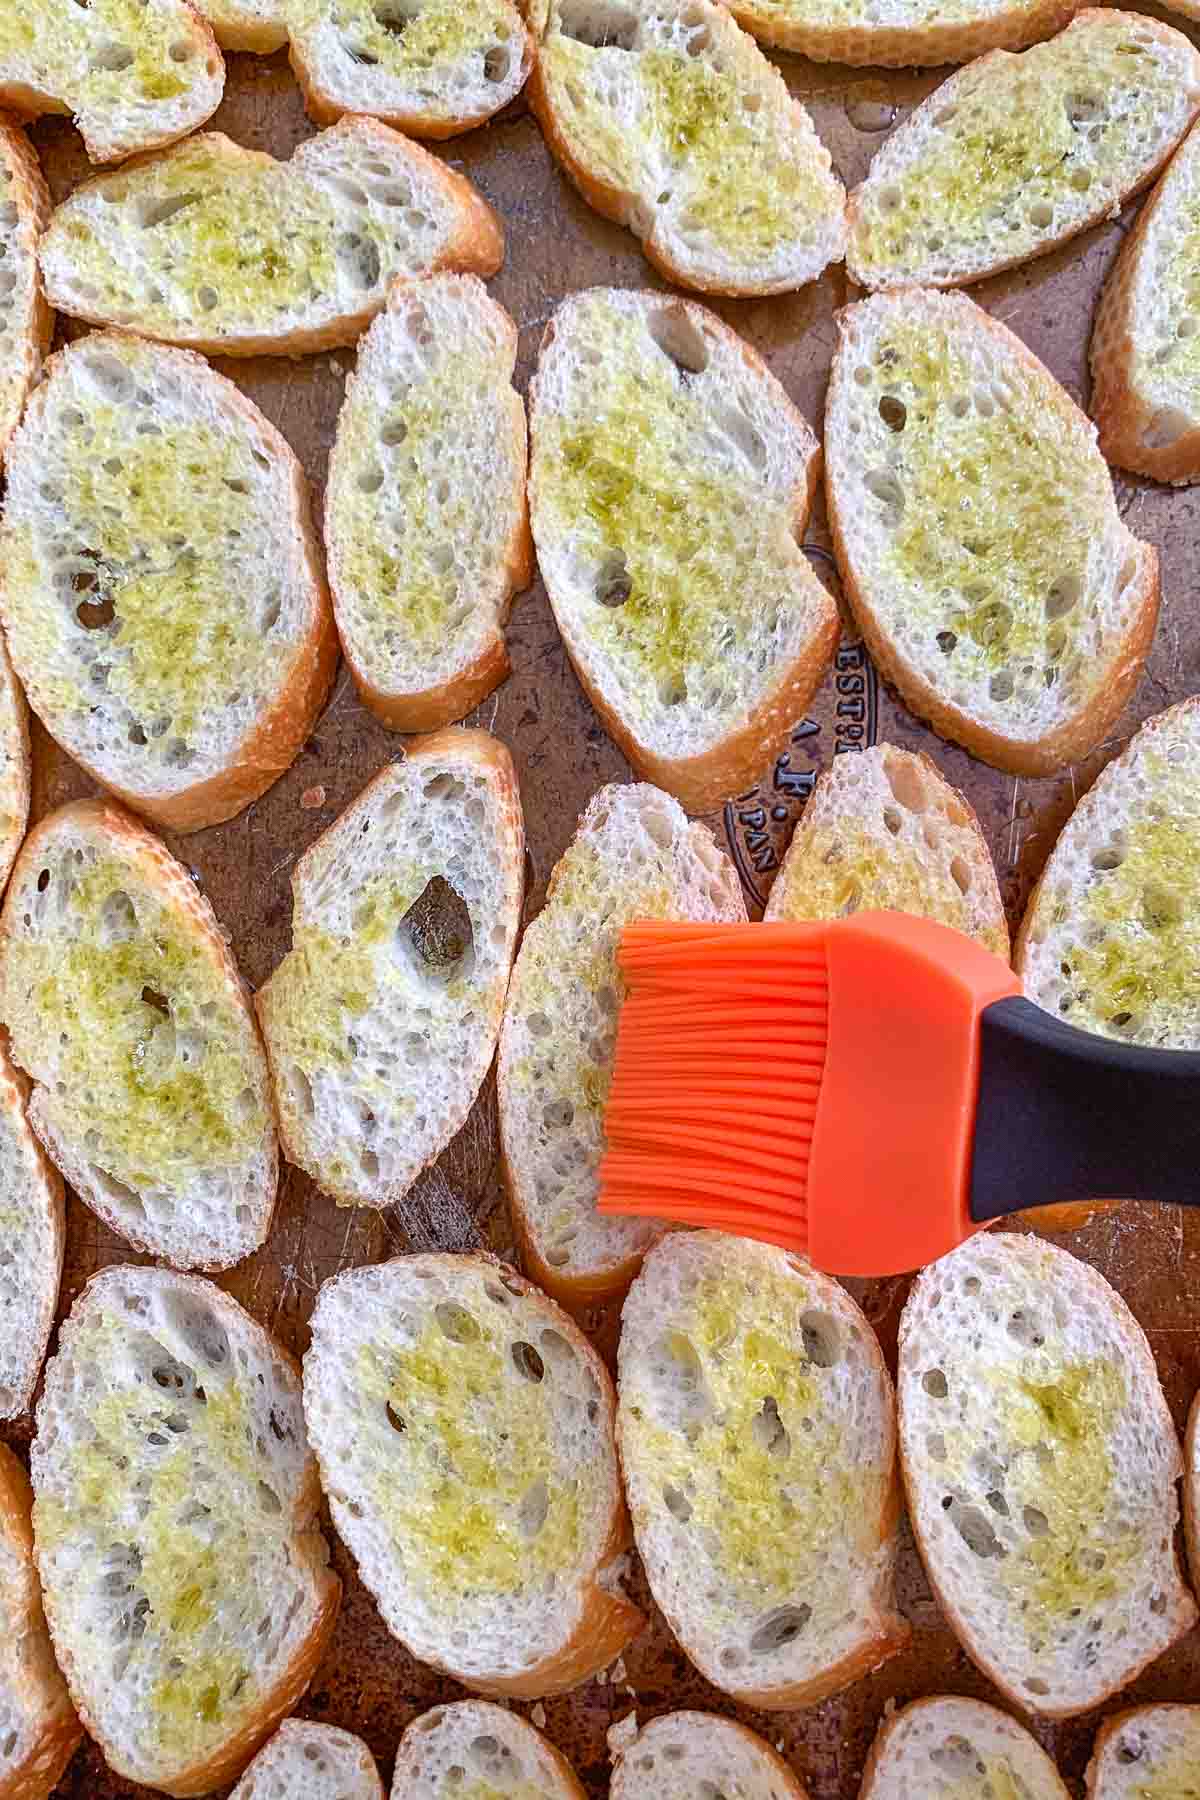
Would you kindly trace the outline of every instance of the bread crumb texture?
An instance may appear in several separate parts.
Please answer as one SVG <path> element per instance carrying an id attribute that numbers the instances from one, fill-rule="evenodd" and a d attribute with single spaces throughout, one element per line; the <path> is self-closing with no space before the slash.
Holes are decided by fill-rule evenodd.
<path id="1" fill-rule="evenodd" d="M 278 1731 L 254 1759 L 230 1796 L 230 1800 L 383 1800 L 383 1790 L 373 1758 L 363 1740 L 340 1728 L 290 1717 L 281 1724 Z"/>
<path id="2" fill-rule="evenodd" d="M 638 1734 L 635 1728 L 632 1740 L 622 1750 L 612 1775 L 611 1800 L 718 1800 L 806 1800 L 803 1788 L 762 1739 L 732 1721 L 707 1713 L 679 1712 L 655 1717 Z"/>
<path id="3" fill-rule="evenodd" d="M 1054 1765 L 1038 1742 L 1010 1716 L 975 1700 L 940 1698 L 915 1701 L 882 1723 L 861 1800 L 903 1800 L 907 1795 L 926 1800 L 1068 1800 Z"/>
<path id="4" fill-rule="evenodd" d="M 579 1790 L 535 1730 L 518 1715 L 484 1701 L 470 1700 L 436 1708 L 418 1717 L 407 1729 L 398 1754 L 393 1789 L 394 1800 L 577 1800 Z"/>
<path id="5" fill-rule="evenodd" d="M 1093 1800 L 1200 1800 L 1200 1706 L 1165 1704 L 1138 1707 L 1116 1725 L 1099 1746 L 1089 1771 L 1089 1794 Z"/>
<path id="6" fill-rule="evenodd" d="M 39 283 L 36 256 L 37 235 L 45 219 L 37 217 L 36 202 L 29 199 L 30 174 L 22 168 L 15 153 L 16 132 L 0 133 L 0 446 L 5 446 L 20 417 L 44 345 L 34 341 L 37 334 L 36 308 Z M 10 20 L 0 18 L 0 42 Z"/>
<path id="7" fill-rule="evenodd" d="M 1128 348 L 1122 344 L 1114 353 L 1129 360 L 1129 382 L 1146 413 L 1142 440 L 1149 450 L 1166 449 L 1200 421 L 1200 131 L 1194 128 L 1171 162 L 1137 248 L 1130 308 Z"/>

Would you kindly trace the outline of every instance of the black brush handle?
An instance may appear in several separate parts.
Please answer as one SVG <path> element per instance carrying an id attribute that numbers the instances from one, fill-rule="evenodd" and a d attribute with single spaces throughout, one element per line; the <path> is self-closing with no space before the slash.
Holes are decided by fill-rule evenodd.
<path id="1" fill-rule="evenodd" d="M 1082 1200 L 1134 1199 L 1200 1205 L 1200 1053 L 1128 1045 L 1072 1027 L 1020 996 L 995 1001 L 981 1013 L 980 1075 L 974 1135 L 970 1216 L 979 1223 L 1028 1207 Z"/>

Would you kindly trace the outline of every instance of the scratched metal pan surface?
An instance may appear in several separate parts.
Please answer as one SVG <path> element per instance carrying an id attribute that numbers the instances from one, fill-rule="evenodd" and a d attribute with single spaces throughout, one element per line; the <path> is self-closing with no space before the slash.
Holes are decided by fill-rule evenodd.
<path id="1" fill-rule="evenodd" d="M 1118 502 L 1132 529 L 1161 548 L 1165 602 L 1154 647 L 1130 710 L 1091 759 L 1057 780 L 1014 782 L 934 738 L 895 701 L 848 630 L 835 665 L 786 754 L 711 822 L 736 859 L 751 900 L 762 901 L 816 771 L 835 754 L 881 739 L 924 749 L 974 804 L 986 828 L 1013 923 L 1073 802 L 1142 719 L 1200 686 L 1196 490 L 1177 492 L 1117 476 Z M 902 1563 L 902 1601 L 915 1629 L 911 1649 L 877 1674 L 817 1708 L 768 1718 L 733 1706 L 692 1671 L 657 1616 L 611 1676 L 544 1705 L 544 1729 L 573 1761 L 590 1796 L 607 1793 L 607 1730 L 635 1708 L 640 1719 L 683 1705 L 733 1713 L 777 1743 L 817 1800 L 853 1800 L 869 1743 L 885 1706 L 936 1691 L 988 1696 L 988 1687 L 951 1638 L 910 1548 Z M 338 1210 L 295 1171 L 287 1171 L 270 1243 L 221 1282 L 296 1353 L 304 1351 L 316 1288 L 335 1271 L 411 1248 L 511 1247 L 508 1220 L 497 1182 L 495 1103 L 490 1084 L 463 1132 L 402 1208 L 384 1215 Z M 249 982 L 261 983 L 288 946 L 292 864 L 399 746 L 362 708 L 343 669 L 325 713 L 290 773 L 237 821 L 173 844 L 213 902 Z M 558 173 L 520 102 L 507 117 L 442 148 L 504 214 L 509 254 L 492 290 L 520 325 L 519 383 L 527 383 L 545 323 L 565 294 L 597 283 L 661 286 L 627 234 L 592 215 Z M 507 635 L 515 672 L 475 717 L 509 744 L 519 769 L 529 840 L 527 918 L 541 905 L 547 877 L 592 792 L 629 771 L 580 694 L 538 583 L 517 603 Z M 1097 1217 L 1065 1240 L 1115 1281 L 1148 1331 L 1177 1422 L 1200 1379 L 1200 1217 L 1127 1208 Z M 462 1690 L 411 1659 L 386 1633 L 345 1552 L 332 1540 L 346 1597 L 334 1642 L 300 1710 L 362 1733 L 388 1777 L 399 1735 L 417 1712 Z M 1051 256 L 974 289 L 976 297 L 1023 338 L 1077 398 L 1086 399 L 1086 344 L 1094 301 L 1135 209 Z M 794 296 L 717 305 L 723 317 L 761 351 L 812 423 L 818 426 L 838 309 L 851 295 L 842 269 Z M 794 92 L 806 100 L 847 184 L 861 179 L 882 132 L 936 84 L 935 73 L 876 75 L 779 59 Z M 295 362 L 263 359 L 221 365 L 283 431 L 300 456 L 319 495 L 351 352 Z M 284 156 L 311 131 L 284 58 L 230 57 L 227 95 L 214 123 L 245 144 Z M 63 1309 L 98 1268 L 129 1257 L 124 1245 L 72 1200 Z M 1125 1701 L 1200 1699 L 1200 1633 L 1195 1633 L 1121 1698 Z M 57 199 L 88 173 L 79 138 L 64 120 L 43 120 L 32 132 Z M 113 1778 L 94 1748 L 82 1748 L 57 1792 L 65 1800 L 131 1800 L 147 1792 Z M 35 816 L 90 787 L 39 730 L 35 747 Z M 1096 1719 L 1037 1729 L 1078 1795 Z M 906 1282 L 855 1284 L 891 1358 Z M 816 516 L 809 545 L 817 572 L 836 589 L 823 518 Z M 600 1315 L 588 1322 L 605 1353 L 611 1355 L 616 1320 Z M 27 1419 L 4 1434 L 23 1452 L 30 1432 Z"/>

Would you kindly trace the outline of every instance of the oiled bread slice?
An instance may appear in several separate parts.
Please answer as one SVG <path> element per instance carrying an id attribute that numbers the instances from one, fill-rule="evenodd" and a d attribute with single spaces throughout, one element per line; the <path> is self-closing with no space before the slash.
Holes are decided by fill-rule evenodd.
<path id="1" fill-rule="evenodd" d="M 1018 936 L 1015 962 L 1029 998 L 1072 1025 L 1124 1041 L 1177 1049 L 1200 1049 L 1200 698 L 1188 699 L 1150 719 L 1102 773 L 1065 825 L 1029 902 Z"/>
<path id="2" fill-rule="evenodd" d="M 34 1082 L 28 1118 L 65 1178 L 103 1220 L 135 1247 L 183 1266 L 228 1267 L 250 1253 L 267 1237 L 276 1195 L 277 1151 L 266 1061 L 236 964 L 209 903 L 160 841 L 112 803 L 87 800 L 54 811 L 30 833 L 14 871 L 0 924 L 0 995 L 14 1060 Z"/>
<path id="3" fill-rule="evenodd" d="M 207 20 L 218 42 L 225 50 L 269 54 L 283 47 L 288 41 L 285 0 L 198 0 L 198 8 Z"/>
<path id="4" fill-rule="evenodd" d="M 963 295 L 920 290 L 875 296 L 842 312 L 826 411 L 826 488 L 836 553 L 846 591 L 872 655 L 912 710 L 979 757 L 1014 774 L 1045 775 L 1081 757 L 1103 738 L 1136 684 L 1153 633 L 1159 592 L 1157 552 L 1131 535 L 1117 510 L 1109 472 L 1096 447 L 1094 427 L 1019 339 Z"/>
<path id="5" fill-rule="evenodd" d="M 671 1233 L 651 1249 L 624 1305 L 619 1352 L 619 1445 L 636 1540 L 654 1597 L 689 1658 L 712 1683 L 748 1705 L 774 1709 L 812 1704 L 881 1664 L 907 1643 L 910 1629 L 894 1608 L 893 1589 L 899 1504 L 894 1395 L 877 1341 L 861 1311 L 836 1283 L 803 1260 L 775 1248 L 713 1232 Z"/>
<path id="6" fill-rule="evenodd" d="M 34 1556 L 31 1523 L 32 1494 L 26 1472 L 8 1447 L 0 1444 L 0 1794 L 7 1800 L 48 1800 L 83 1734 L 54 1658 L 45 1621 Z"/>
<path id="7" fill-rule="evenodd" d="M 595 1209 L 598 1164 L 604 1147 L 603 1114 L 611 1074 L 617 1015 L 625 987 L 615 961 L 620 933 L 633 920 L 651 917 L 740 922 L 747 916 L 737 872 L 704 824 L 690 822 L 676 801 L 648 784 L 612 785 L 592 797 L 574 838 L 550 876 L 545 907 L 526 929 L 513 971 L 500 1043 L 497 1082 L 503 1163 L 514 1223 L 526 1270 L 561 1302 L 575 1307 L 624 1292 L 661 1226 L 650 1221 L 601 1216 Z"/>
<path id="8" fill-rule="evenodd" d="M 481 124 L 518 96 L 529 74 L 533 50 L 521 13 L 510 0 L 394 0 L 382 5 L 366 0 L 283 0 L 291 42 L 290 59 L 311 117 L 324 125 L 348 113 L 372 115 L 413 136 L 442 140 Z"/>
<path id="9" fill-rule="evenodd" d="M 464 1793 L 486 1800 L 584 1800 L 584 1792 L 565 1758 L 533 1727 L 508 1709 L 485 1701 L 469 1700 L 432 1709 L 416 1718 L 407 1729 L 399 1747 L 392 1788 L 392 1800 L 461 1800 Z"/>
<path id="10" fill-rule="evenodd" d="M 30 0 L 6 6 L 0 34 L 0 104 L 22 118 L 35 118 L 46 113 L 72 114 L 92 162 L 107 162 L 168 143 L 196 130 L 217 109 L 224 87 L 224 63 L 209 25 L 187 0 L 91 0 L 82 8 L 75 0 Z"/>
<path id="11" fill-rule="evenodd" d="M 286 162 L 237 144 L 219 132 L 202 133 L 166 152 L 82 184 L 55 210 L 39 251 L 48 300 L 59 311 L 215 354 L 289 354 L 354 343 L 383 304 L 393 275 L 423 276 L 447 268 L 493 275 L 504 257 L 501 227 L 493 211 L 463 176 L 375 119 L 349 118 L 299 145 Z"/>
<path id="12" fill-rule="evenodd" d="M 708 811 L 753 780 L 804 711 L 832 654 L 838 631 L 836 605 L 813 573 L 797 542 L 808 515 L 821 452 L 808 425 L 755 352 L 705 308 L 655 293 L 596 288 L 566 300 L 547 328 L 531 395 L 531 519 L 542 577 L 576 673 L 609 732 L 641 776 L 672 792 L 690 812 Z"/>
<path id="13" fill-rule="evenodd" d="M 31 1127 L 26 1112 L 27 1086 L 0 1042 L 0 1337 L 0 1419 L 14 1418 L 29 1409 L 55 1318 L 65 1245 L 64 1184 Z M 0 1746 L 5 1734 L 0 1720 Z"/>
<path id="14" fill-rule="evenodd" d="M 30 806 L 31 762 L 28 711 L 23 692 L 12 668 L 5 642 L 0 633 L 0 895 L 3 890 L 25 834 Z"/>
<path id="15" fill-rule="evenodd" d="M 162 1269 L 115 1266 L 93 1277 L 70 1312 L 47 1372 L 32 1451 L 35 1541 L 51 1635 L 79 1714 L 116 1774 L 177 1796 L 202 1795 L 236 1776 L 305 1690 L 332 1631 L 341 1592 L 315 1519 L 319 1496 L 316 1468 L 305 1438 L 298 1367 L 259 1324 L 213 1283 Z"/>
<path id="16" fill-rule="evenodd" d="M 860 1800 L 1003 1800 L 1069 1800 L 1068 1792 L 1050 1758 L 1030 1733 L 1007 1714 L 983 1702 L 952 1697 L 932 1697 L 916 1701 L 887 1718 L 878 1731 L 864 1773 Z"/>
<path id="17" fill-rule="evenodd" d="M 385 1800 L 383 1787 L 373 1758 L 366 1744 L 353 1733 L 330 1725 L 292 1718 L 284 1720 L 273 1738 L 265 1744 L 234 1789 L 229 1800 Z"/>
<path id="18" fill-rule="evenodd" d="M 899 1356 L 901 1451 L 911 1523 L 928 1573 L 948 1621 L 968 1654 L 1005 1695 L 1020 1707 L 1058 1719 L 1086 1711 L 1120 1689 L 1196 1622 L 1196 1606 L 1181 1580 L 1172 1538 L 1178 1514 L 1179 1445 L 1145 1335 L 1121 1298 L 1095 1270 L 1049 1242 L 1008 1233 L 979 1235 L 920 1274 L 902 1315 Z"/>
<path id="19" fill-rule="evenodd" d="M 299 862 L 293 873 L 293 946 L 255 999 L 271 1062 L 284 1151 L 340 1203 L 384 1207 L 397 1201 L 464 1123 L 494 1057 L 519 921 L 523 882 L 524 834 L 516 779 L 508 749 L 485 732 L 451 729 L 415 744 L 404 761 L 386 766 Z"/>
<path id="20" fill-rule="evenodd" d="M 887 4 L 867 4 L 862 0 L 735 0 L 730 10 L 745 29 L 764 43 L 820 60 L 879 67 L 933 66 L 966 61 L 995 49 L 1018 50 L 1065 26 L 1078 8 L 1078 0 L 964 0 L 948 10 L 936 0 L 887 0 Z"/>
<path id="21" fill-rule="evenodd" d="M 574 1687 L 617 1656 L 644 1623 L 619 1586 L 629 1534 L 617 1465 L 612 1384 L 599 1357 L 565 1313 L 508 1268 L 486 1256 L 421 1254 L 343 1273 L 320 1289 L 304 1369 L 304 1408 L 334 1521 L 388 1627 L 416 1656 L 482 1692 L 530 1699 Z"/>
<path id="22" fill-rule="evenodd" d="M 818 779 L 795 831 L 769 897 L 764 919 L 833 919 L 861 909 L 887 908 L 932 918 L 970 935 L 1002 957 L 1009 957 L 1008 927 L 992 859 L 977 818 L 966 797 L 949 785 L 929 757 L 888 744 L 837 757 Z"/>
<path id="23" fill-rule="evenodd" d="M 648 1722 L 619 1755 L 612 1775 L 611 1800 L 712 1800 L 719 1795 L 726 1800 L 807 1800 L 806 1790 L 781 1757 L 763 1739 L 735 1721 L 700 1712 L 682 1711 L 663 1715 Z"/>
<path id="24" fill-rule="evenodd" d="M 1164 1703 L 1139 1706 L 1105 1719 L 1098 1732 L 1087 1772 L 1087 1800 L 1194 1800 L 1200 1793 L 1200 1706 Z"/>
<path id="25" fill-rule="evenodd" d="M 5 451 L 48 350 L 52 332 L 52 315 L 44 299 L 37 257 L 38 238 L 49 220 L 51 200 L 38 160 L 23 131 L 0 118 L 0 457 Z"/>
<path id="26" fill-rule="evenodd" d="M 226 820 L 260 795 L 288 767 L 314 723 L 336 661 L 336 639 L 301 466 L 283 437 L 238 389 L 197 356 L 115 333 L 85 336 L 51 359 L 8 451 L 6 500 L 0 536 L 0 608 L 11 654 L 34 710 L 62 747 L 117 796 L 165 827 L 187 831 Z"/>
<path id="27" fill-rule="evenodd" d="M 343 649 L 365 703 L 390 727 L 406 731 L 435 729 L 470 712 L 510 671 L 502 629 L 513 595 L 531 579 L 532 554 L 526 497 L 527 437 L 523 403 L 512 385 L 517 349 L 517 326 L 476 277 L 446 274 L 414 284 L 393 282 L 386 307 L 365 334 L 339 417 L 326 490 L 325 537 L 335 612 Z"/>
<path id="28" fill-rule="evenodd" d="M 717 294 L 767 294 L 800 287 L 843 256 L 846 241 L 845 192 L 807 111 L 723 5 L 701 0 L 533 0 L 529 15 L 538 50 L 529 96 L 551 150 L 591 205 L 637 233 L 651 262 L 677 283 Z"/>
<path id="29" fill-rule="evenodd" d="M 1046 253 L 1111 214 L 1153 179 L 1200 111 L 1200 54 L 1180 31 L 1140 14 L 1089 7 L 1056 37 L 1017 56 L 996 50 L 947 79 L 893 132 L 877 152 L 866 178 L 850 195 L 847 265 L 854 280 L 871 289 L 916 284 L 950 286 L 975 280 Z"/>

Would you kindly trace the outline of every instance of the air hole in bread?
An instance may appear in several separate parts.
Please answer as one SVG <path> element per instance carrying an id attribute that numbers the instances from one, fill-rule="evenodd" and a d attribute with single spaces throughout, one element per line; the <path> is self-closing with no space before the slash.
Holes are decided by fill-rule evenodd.
<path id="1" fill-rule="evenodd" d="M 901 433 L 905 428 L 907 417 L 907 407 L 896 395 L 884 394 L 878 402 L 878 411 L 882 420 L 892 432 Z"/>
<path id="2" fill-rule="evenodd" d="M 663 679 L 658 686 L 658 697 L 661 704 L 665 707 L 671 708 L 683 704 L 687 698 L 687 687 L 685 679 L 681 673 L 676 672 Z"/>
<path id="3" fill-rule="evenodd" d="M 922 1379 L 922 1385 L 926 1394 L 935 1399 L 945 1399 L 948 1394 L 948 1385 L 944 1371 L 938 1367 L 926 1372 Z"/>
<path id="4" fill-rule="evenodd" d="M 1017 1342 L 1028 1348 L 1039 1348 L 1045 1343 L 1045 1336 L 1038 1321 L 1022 1308 L 1017 1308 L 1009 1317 L 1007 1324 L 1007 1331 Z"/>
<path id="5" fill-rule="evenodd" d="M 83 600 L 76 606 L 75 615 L 78 622 L 87 630 L 99 630 L 111 625 L 115 617 L 115 607 L 111 597 L 105 596 L 98 600 Z"/>
<path id="6" fill-rule="evenodd" d="M 168 221 L 187 208 L 197 203 L 200 198 L 199 192 L 187 192 L 180 194 L 158 195 L 140 197 L 136 203 L 135 210 L 136 223 L 143 229 L 150 229 Z"/>
<path id="7" fill-rule="evenodd" d="M 812 1608 L 806 1603 L 778 1607 L 762 1621 L 751 1636 L 749 1646 L 751 1653 L 755 1655 L 770 1654 L 785 1648 L 797 1639 L 812 1618 Z"/>
<path id="8" fill-rule="evenodd" d="M 315 1113 L 315 1102 L 311 1084 L 305 1072 L 296 1065 L 292 1065 L 289 1070 L 288 1079 L 297 1109 L 311 1118 Z"/>
<path id="9" fill-rule="evenodd" d="M 811 1310 L 802 1315 L 799 1322 L 802 1334 L 804 1355 L 807 1361 L 819 1368 L 830 1368 L 835 1366 L 841 1358 L 840 1332 L 836 1321 L 829 1315 Z"/>
<path id="10" fill-rule="evenodd" d="M 1006 669 L 998 672 L 992 676 L 989 685 L 989 693 L 991 698 L 998 701 L 1005 701 L 1011 698 L 1015 688 L 1015 680 L 1011 671 Z"/>
<path id="11" fill-rule="evenodd" d="M 559 10 L 558 28 L 560 35 L 596 49 L 610 48 L 631 51 L 637 39 L 638 21 L 636 16 L 600 0 L 564 0 Z"/>
<path id="12" fill-rule="evenodd" d="M 1054 214 L 1053 206 L 1049 202 L 1039 201 L 1030 206 L 1028 217 L 1032 225 L 1040 229 L 1048 228 L 1053 224 Z"/>
<path id="13" fill-rule="evenodd" d="M 687 1523 L 692 1515 L 692 1505 L 682 1490 L 672 1485 L 666 1485 L 662 1491 L 663 1502 L 668 1512 L 681 1523 Z"/>
<path id="14" fill-rule="evenodd" d="M 131 372 L 115 356 L 93 355 L 85 359 L 84 366 L 94 385 L 106 398 L 119 403 L 126 403 L 133 397 L 134 381 Z"/>
<path id="15" fill-rule="evenodd" d="M 616 608 L 626 604 L 632 592 L 632 582 L 624 552 L 618 549 L 610 552 L 601 564 L 595 577 L 595 597 L 598 603 L 609 608 Z"/>
<path id="16" fill-rule="evenodd" d="M 132 66 L 135 59 L 134 53 L 129 46 L 114 40 L 109 40 L 98 45 L 89 57 L 89 64 L 92 69 L 113 72 L 120 72 Z"/>
<path id="17" fill-rule="evenodd" d="M 985 1495 L 987 1503 L 999 1516 L 1007 1518 L 1009 1514 L 1009 1509 L 1006 1497 L 999 1489 L 993 1489 Z"/>
<path id="18" fill-rule="evenodd" d="M 490 48 L 484 57 L 483 68 L 485 79 L 494 83 L 502 82 L 507 76 L 511 65 L 511 54 L 507 45 L 499 44 Z"/>
<path id="19" fill-rule="evenodd" d="M 964 1504 L 949 1496 L 949 1505 L 944 1498 L 943 1505 L 957 1531 L 973 1554 L 984 1560 L 1002 1558 L 1006 1553 L 986 1515 L 976 1506 Z"/>
<path id="20" fill-rule="evenodd" d="M 891 835 L 895 836 L 900 833 L 902 826 L 902 819 L 899 810 L 891 805 L 884 808 L 882 816 L 885 827 Z"/>
<path id="21" fill-rule="evenodd" d="M 518 1340 L 512 1344 L 510 1352 L 513 1363 L 518 1373 L 525 1379 L 534 1384 L 541 1383 L 544 1377 L 545 1367 L 543 1360 L 533 1345 L 525 1341 Z"/>
<path id="22" fill-rule="evenodd" d="M 969 865 L 962 856 L 957 856 L 952 859 L 950 866 L 950 875 L 955 884 L 963 895 L 967 894 L 972 884 L 972 873 Z"/>
<path id="23" fill-rule="evenodd" d="M 1027 1504 L 1023 1509 L 1022 1518 L 1026 1531 L 1032 1536 L 1038 1537 L 1046 1535 L 1049 1529 L 1049 1524 L 1046 1516 L 1040 1509 Z"/>
<path id="24" fill-rule="evenodd" d="M 545 1328 L 539 1334 L 539 1342 L 543 1351 L 548 1359 L 561 1365 L 573 1361 L 574 1354 L 569 1343 L 563 1335 L 552 1328 Z"/>
<path id="25" fill-rule="evenodd" d="M 443 1300 L 434 1307 L 434 1315 L 439 1328 L 450 1341 L 460 1344 L 473 1343 L 479 1339 L 480 1333 L 478 1325 L 468 1310 L 457 1302 Z"/>
<path id="26" fill-rule="evenodd" d="M 1070 612 L 1078 602 L 1082 593 L 1082 585 L 1078 577 L 1072 573 L 1058 577 L 1052 585 L 1046 597 L 1044 608 L 1046 617 L 1052 620 L 1058 620 Z"/>
<path id="27" fill-rule="evenodd" d="M 407 1423 L 401 1414 L 397 1411 L 389 1400 L 385 1404 L 385 1412 L 388 1423 L 395 1432 L 402 1435 L 407 1432 Z"/>
<path id="28" fill-rule="evenodd" d="M 1152 416 L 1142 434 L 1142 441 L 1145 446 L 1152 449 L 1165 448 L 1175 443 L 1189 431 L 1192 425 L 1188 414 L 1178 407 L 1169 405 L 1158 408 Z"/>
<path id="29" fill-rule="evenodd" d="M 383 471 L 377 464 L 367 463 L 358 473 L 356 477 L 356 486 L 363 494 L 372 494 L 378 491 L 383 485 Z"/>
<path id="30" fill-rule="evenodd" d="M 649 334 L 657 346 L 674 365 L 682 378 L 703 372 L 709 364 L 709 350 L 703 334 L 682 303 L 676 303 L 658 309 L 650 316 L 648 324 Z"/>
<path id="31" fill-rule="evenodd" d="M 712 418 L 717 427 L 734 445 L 747 462 L 757 471 L 765 470 L 767 459 L 766 444 L 757 429 L 746 415 L 739 409 L 717 405 L 712 408 Z"/>
<path id="32" fill-rule="evenodd" d="M 342 232 L 335 241 L 335 257 L 341 271 L 350 283 L 365 291 L 375 288 L 380 281 L 381 263 L 379 248 L 374 241 L 358 233 Z"/>
<path id="33" fill-rule="evenodd" d="M 169 1293 L 164 1300 L 164 1308 L 187 1347 L 203 1362 L 215 1369 L 226 1367 L 230 1359 L 230 1347 L 227 1332 L 219 1320 L 207 1306 L 187 1296 Z"/>
<path id="34" fill-rule="evenodd" d="M 884 523 L 890 526 L 897 524 L 904 509 L 905 499 L 903 490 L 897 477 L 888 470 L 869 470 L 864 478 L 864 486 L 885 512 Z"/>
<path id="35" fill-rule="evenodd" d="M 379 25 L 388 33 L 398 39 L 402 38 L 419 8 L 414 8 L 412 13 L 406 11 L 402 5 L 394 3 L 381 3 L 377 0 L 372 9 Z"/>
<path id="36" fill-rule="evenodd" d="M 465 901 L 444 877 L 434 876 L 426 885 L 397 926 L 394 939 L 397 950 L 424 981 L 435 986 L 447 986 L 452 980 L 469 975 L 474 965 L 474 939 L 470 913 Z"/>
<path id="37" fill-rule="evenodd" d="M 518 1506 L 518 1524 L 523 1536 L 532 1539 L 538 1535 L 545 1523 L 549 1506 L 549 1495 L 546 1481 L 539 1477 L 527 1490 Z"/>
<path id="38" fill-rule="evenodd" d="M 964 1780 L 986 1774 L 986 1768 L 973 1745 L 961 1735 L 954 1735 L 929 1751 L 929 1762 L 938 1769 L 957 1780 Z"/>
<path id="39" fill-rule="evenodd" d="M 788 1457 L 791 1449 L 791 1440 L 780 1416 L 777 1401 L 773 1396 L 766 1396 L 752 1420 L 752 1431 L 757 1445 L 768 1454 L 781 1458 Z"/>
<path id="40" fill-rule="evenodd" d="M 119 889 L 107 896 L 101 908 L 99 924 L 99 935 L 102 943 L 107 944 L 126 940 L 137 931 L 137 916 L 133 902 L 129 895 Z"/>
<path id="41" fill-rule="evenodd" d="M 1118 836 L 1106 847 L 1093 853 L 1091 860 L 1091 868 L 1098 873 L 1107 873 L 1116 870 L 1125 861 L 1126 851 L 1124 841 Z"/>

